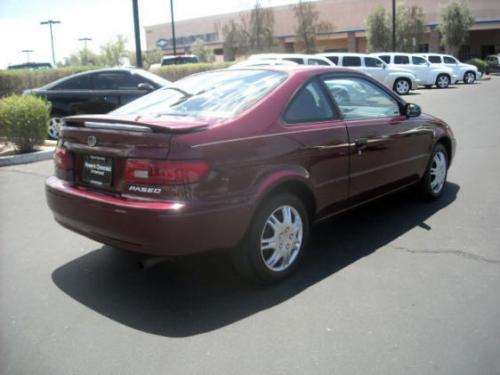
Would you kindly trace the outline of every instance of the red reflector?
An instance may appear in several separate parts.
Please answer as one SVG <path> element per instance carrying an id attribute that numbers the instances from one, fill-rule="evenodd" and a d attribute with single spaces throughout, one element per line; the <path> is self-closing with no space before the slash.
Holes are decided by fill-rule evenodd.
<path id="1" fill-rule="evenodd" d="M 72 158 L 70 154 L 66 149 L 58 148 L 55 150 L 54 157 L 54 163 L 56 168 L 58 168 L 66 170 L 72 169 L 73 164 L 72 162 Z"/>
<path id="2" fill-rule="evenodd" d="M 168 184 L 172 184 L 193 183 L 199 181 L 207 172 L 209 168 L 207 163 L 203 161 L 161 161 L 138 159 L 128 159 L 126 165 L 125 178 L 128 182 L 163 185 Z"/>

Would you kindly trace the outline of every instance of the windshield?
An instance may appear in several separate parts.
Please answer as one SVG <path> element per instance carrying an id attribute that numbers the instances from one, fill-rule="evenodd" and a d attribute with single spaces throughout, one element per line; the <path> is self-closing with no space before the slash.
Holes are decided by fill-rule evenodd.
<path id="1" fill-rule="evenodd" d="M 112 112 L 117 115 L 127 115 L 131 114 L 149 117 L 178 116 L 186 116 L 198 119 L 210 118 L 225 119 L 232 117 L 248 108 L 278 85 L 285 80 L 287 75 L 282 72 L 263 70 L 223 70 L 225 71 L 210 72 L 191 76 L 178 81 L 172 86 L 163 88 L 136 100 Z"/>

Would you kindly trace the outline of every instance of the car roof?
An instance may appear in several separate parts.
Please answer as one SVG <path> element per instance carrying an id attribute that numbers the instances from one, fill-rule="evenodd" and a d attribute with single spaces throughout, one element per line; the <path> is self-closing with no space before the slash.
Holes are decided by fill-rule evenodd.
<path id="1" fill-rule="evenodd" d="M 254 54 L 249 57 L 249 59 L 257 59 L 276 58 L 316 58 L 320 56 L 318 55 L 312 54 L 290 53 L 264 53 L 262 54 Z"/>

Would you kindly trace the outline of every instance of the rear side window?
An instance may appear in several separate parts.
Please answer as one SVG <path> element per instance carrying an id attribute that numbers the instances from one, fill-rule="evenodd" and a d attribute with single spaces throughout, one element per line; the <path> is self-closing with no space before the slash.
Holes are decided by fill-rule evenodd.
<path id="1" fill-rule="evenodd" d="M 93 78 L 95 90 L 136 90 L 138 85 L 141 81 L 134 76 L 126 72 L 101 72 L 99 73 L 95 73 Z"/>
<path id="2" fill-rule="evenodd" d="M 337 56 L 328 56 L 326 57 L 336 65 L 338 65 L 339 57 Z"/>
<path id="3" fill-rule="evenodd" d="M 390 56 L 388 55 L 380 55 L 379 58 L 383 60 L 386 64 L 389 64 L 390 62 Z"/>
<path id="4" fill-rule="evenodd" d="M 394 64 L 409 64 L 409 57 L 404 55 L 398 55 L 394 56 Z"/>
<path id="5" fill-rule="evenodd" d="M 428 59 L 430 63 L 434 63 L 439 64 L 441 63 L 441 57 L 439 56 L 429 56 Z"/>
<path id="6" fill-rule="evenodd" d="M 85 74 L 79 76 L 73 77 L 63 81 L 52 88 L 52 89 L 57 90 L 91 90 L 91 85 L 90 74 Z"/>
<path id="7" fill-rule="evenodd" d="M 361 58 L 358 56 L 344 56 L 343 59 L 342 65 L 345 67 L 356 67 L 361 66 Z"/>
<path id="8" fill-rule="evenodd" d="M 366 68 L 367 67 L 383 68 L 383 64 L 381 60 L 371 57 L 365 57 L 364 60 Z"/>
<path id="9" fill-rule="evenodd" d="M 427 62 L 424 58 L 417 56 L 412 56 L 412 63 L 415 65 L 426 65 L 427 63 Z"/>
<path id="10" fill-rule="evenodd" d="M 283 60 L 294 62 L 298 64 L 304 64 L 304 62 L 302 58 L 283 58 Z"/>
<path id="11" fill-rule="evenodd" d="M 284 118 L 287 123 L 295 123 L 318 122 L 329 120 L 333 118 L 333 113 L 332 108 L 327 98 L 320 85 L 317 81 L 311 81 L 296 94 L 289 106 L 285 112 Z"/>
<path id="12" fill-rule="evenodd" d="M 443 59 L 445 64 L 457 64 L 457 62 L 454 58 L 446 56 L 444 56 Z"/>

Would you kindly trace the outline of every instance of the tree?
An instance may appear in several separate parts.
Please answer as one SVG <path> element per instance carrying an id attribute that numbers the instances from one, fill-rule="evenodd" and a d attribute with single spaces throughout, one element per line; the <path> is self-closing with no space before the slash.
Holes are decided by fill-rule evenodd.
<path id="1" fill-rule="evenodd" d="M 247 47 L 246 39 L 243 31 L 242 27 L 233 20 L 231 20 L 228 24 L 224 25 L 223 29 L 224 43 L 223 41 L 224 57 L 224 61 L 234 61 L 237 54 L 241 54 L 246 53 Z"/>
<path id="2" fill-rule="evenodd" d="M 298 45 L 304 49 L 306 53 L 315 53 L 317 50 L 317 33 L 326 31 L 333 30 L 333 26 L 329 23 L 324 21 L 320 21 L 319 17 L 319 13 L 316 9 L 314 4 L 310 2 L 305 2 L 304 0 L 300 0 L 293 8 L 295 17 L 297 22 L 296 29 L 296 38 Z"/>
<path id="3" fill-rule="evenodd" d="M 157 64 L 161 63 L 161 59 L 163 55 L 163 52 L 159 49 L 152 49 L 154 50 L 150 50 L 142 51 L 143 68 L 147 70 L 153 64 Z M 135 51 L 129 51 L 129 58 L 132 66 L 137 66 L 136 58 L 136 54 Z"/>
<path id="4" fill-rule="evenodd" d="M 125 48 L 126 42 L 127 44 L 127 40 L 123 35 L 118 35 L 116 41 L 107 43 L 101 47 L 101 51 L 103 62 L 106 66 L 117 66 L 121 65 L 121 61 L 124 56 L 128 57 L 128 53 Z"/>
<path id="5" fill-rule="evenodd" d="M 402 52 L 416 52 L 416 48 L 422 41 L 425 31 L 425 19 L 423 9 L 418 6 L 406 6 L 402 4 L 398 4 L 396 24 L 396 50 Z"/>
<path id="6" fill-rule="evenodd" d="M 459 2 L 454 0 L 445 8 L 441 14 L 441 18 L 439 27 L 442 37 L 442 43 L 448 52 L 454 55 L 456 55 L 460 47 L 466 40 L 469 28 L 475 22 L 468 7 L 465 2 Z"/>
<path id="7" fill-rule="evenodd" d="M 72 54 L 67 58 L 66 57 L 62 66 L 101 66 L 103 65 L 101 56 L 93 52 L 87 48 L 83 48 L 77 52 Z"/>
<path id="8" fill-rule="evenodd" d="M 368 48 L 370 52 L 389 51 L 392 49 L 391 40 L 392 31 L 390 23 L 390 17 L 384 6 L 378 6 L 369 13 L 367 20 L 368 32 Z"/>
<path id="9" fill-rule="evenodd" d="M 257 0 L 254 7 L 251 12 L 249 21 L 243 23 L 244 27 L 244 32 L 246 35 L 248 47 L 251 52 L 264 52 L 271 51 L 273 44 L 274 14 L 272 8 L 263 8 L 259 0 Z"/>
<path id="10" fill-rule="evenodd" d="M 191 46 L 191 52 L 199 58 L 200 62 L 212 62 L 216 59 L 215 58 L 213 51 L 207 47 L 205 43 L 201 38 L 197 38 L 193 44 Z"/>

